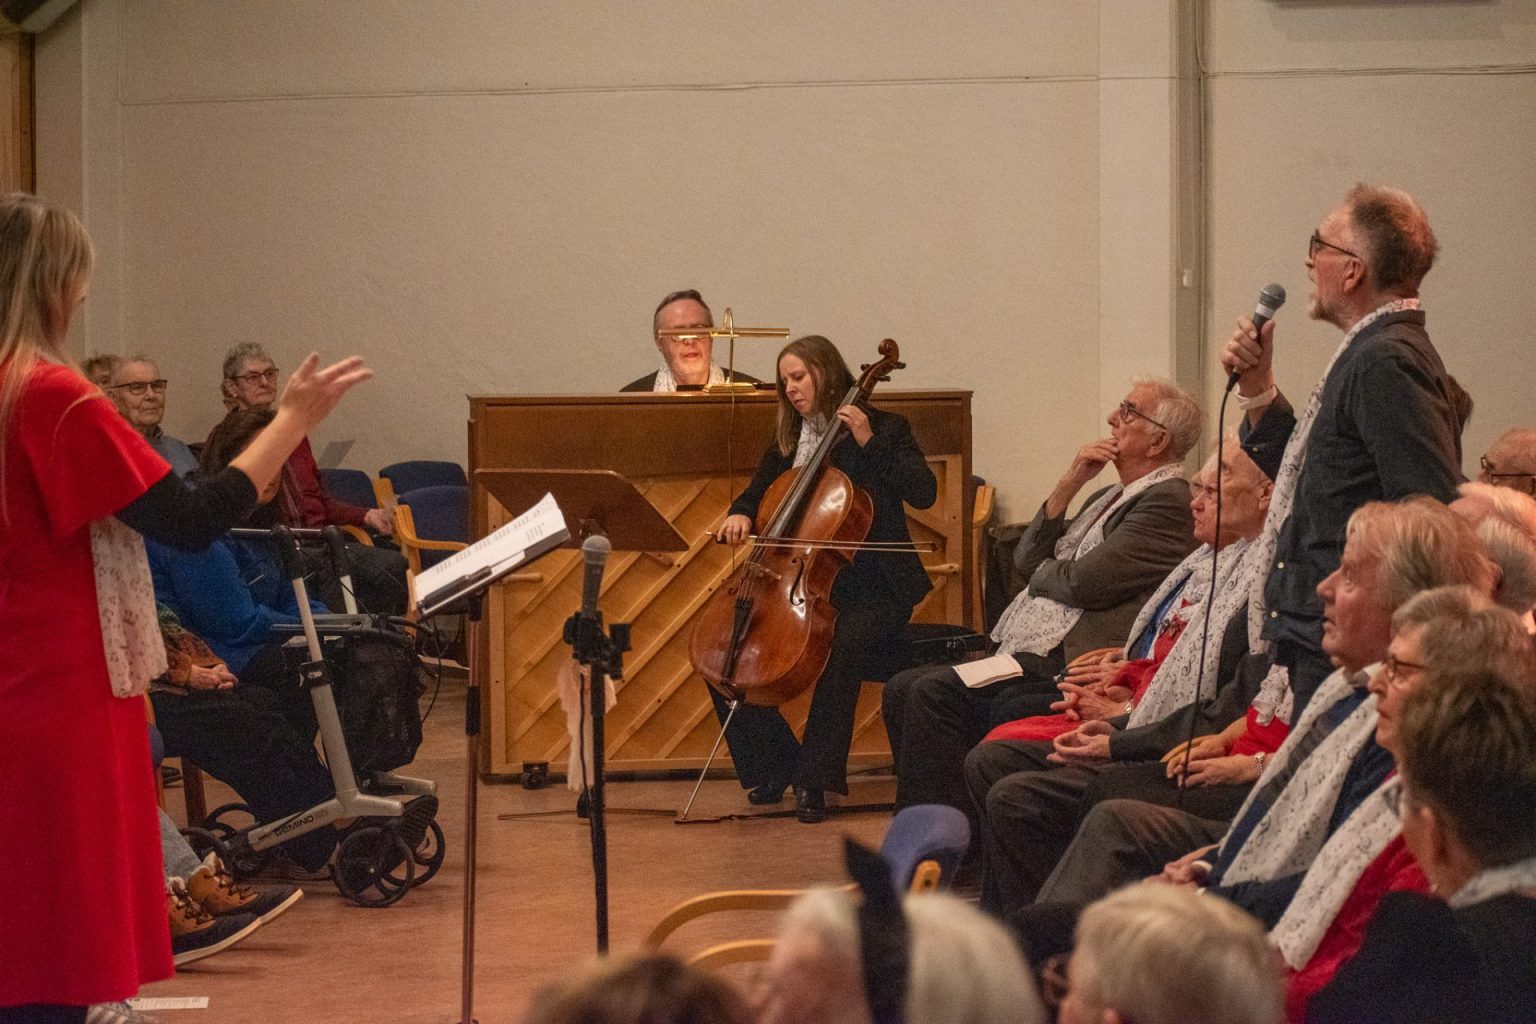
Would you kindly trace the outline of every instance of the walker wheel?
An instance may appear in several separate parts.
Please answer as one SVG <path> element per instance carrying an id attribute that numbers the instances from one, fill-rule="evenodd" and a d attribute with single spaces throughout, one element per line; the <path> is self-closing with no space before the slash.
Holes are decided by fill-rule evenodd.
<path id="1" fill-rule="evenodd" d="M 424 870 L 409 885 L 420 886 L 434 877 L 444 862 L 446 852 L 443 832 L 437 821 L 433 820 L 429 824 L 429 829 L 413 852 L 413 863 Z M 398 868 L 391 871 L 388 876 L 391 882 L 398 884 L 407 884 L 400 876 Z"/>
<path id="2" fill-rule="evenodd" d="M 387 907 L 399 901 L 415 882 L 415 858 L 409 846 L 394 828 L 368 826 L 350 831 L 339 845 L 334 866 L 334 881 L 341 894 L 361 907 L 376 908 Z"/>
<path id="3" fill-rule="evenodd" d="M 202 824 L 202 828 L 219 836 L 226 841 L 242 829 L 248 828 L 256 823 L 255 815 L 247 804 L 239 802 L 232 802 L 220 806 L 206 816 Z"/>

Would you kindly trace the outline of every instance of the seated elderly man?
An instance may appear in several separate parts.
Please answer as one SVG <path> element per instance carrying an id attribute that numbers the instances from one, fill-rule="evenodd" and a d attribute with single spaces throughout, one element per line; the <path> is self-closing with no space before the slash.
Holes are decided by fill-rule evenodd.
<path id="1" fill-rule="evenodd" d="M 1400 796 L 1400 779 L 1393 775 L 1349 817 L 1310 864 L 1295 897 L 1270 934 L 1288 965 L 1287 999 L 1291 1018 L 1301 1020 L 1307 1000 L 1356 954 L 1363 931 L 1387 891 L 1429 891 L 1429 882 L 1403 842 L 1400 819 L 1393 806 Z M 1393 638 L 1381 670 L 1373 675 L 1369 687 L 1377 702 L 1376 742 L 1391 753 L 1400 769 L 1403 760 L 1398 730 L 1405 702 L 1421 689 L 1449 685 L 1455 677 L 1469 673 L 1490 673 L 1536 692 L 1536 672 L 1531 641 L 1518 616 L 1507 609 L 1490 605 L 1487 598 L 1463 586 L 1425 591 L 1397 610 L 1393 620 Z"/>
<path id="2" fill-rule="evenodd" d="M 1195 398 L 1168 380 L 1138 379 L 1126 397 L 1108 416 L 1111 437 L 1090 442 L 1079 451 L 1021 539 L 1015 559 L 1030 584 L 1007 608 L 993 633 L 998 656 L 965 669 L 997 665 L 1000 678 L 984 685 L 969 685 L 953 666 L 922 667 L 895 674 L 884 689 L 882 712 L 896 761 L 898 808 L 923 803 L 947 803 L 976 816 L 963 785 L 964 756 L 994 725 L 1047 711 L 1060 695 L 1054 679 L 1067 662 L 1088 651 L 1123 644 L 1144 602 L 1195 546 L 1189 488 L 1180 463 L 1199 438 L 1203 418 Z M 1110 464 L 1119 480 L 1093 494 L 1070 522 L 1066 517 L 1070 501 Z"/>
<path id="3" fill-rule="evenodd" d="M 1356 955 L 1309 1005 L 1306 1020 L 1319 1024 L 1367 1021 L 1394 1024 L 1427 1020 L 1503 1024 L 1536 1020 L 1536 753 L 1536 690 L 1528 680 L 1479 671 L 1458 672 L 1436 682 L 1425 681 L 1405 700 L 1396 728 L 1402 791 L 1392 802 L 1405 840 L 1437 893 L 1393 892 L 1383 897 Z"/>
<path id="4" fill-rule="evenodd" d="M 301 441 L 284 466 L 277 506 L 282 523 L 291 527 L 318 528 L 329 524 L 362 527 L 387 536 L 393 532 L 390 515 L 382 509 L 365 509 L 337 499 L 325 489 L 308 437 Z M 406 584 L 407 559 L 398 551 L 350 542 L 346 547 L 358 606 L 368 612 L 398 614 L 404 613 L 408 599 Z M 223 364 L 222 394 L 235 411 L 272 409 L 277 398 L 277 368 L 263 346 L 246 342 L 231 349 Z M 320 593 L 328 605 L 339 611 L 345 607 L 336 574 L 323 558 L 316 556 L 306 565 L 321 581 Z"/>
<path id="5" fill-rule="evenodd" d="M 109 354 L 99 354 L 90 357 L 81 364 L 81 372 L 86 378 L 99 387 L 104 389 L 109 385 L 112 371 L 118 362 L 120 357 Z"/>
<path id="6" fill-rule="evenodd" d="M 1536 429 L 1524 428 L 1513 428 L 1500 435 L 1479 460 L 1481 470 L 1478 480 L 1483 483 L 1518 490 L 1528 494 L 1536 494 Z"/>
<path id="7" fill-rule="evenodd" d="M 1099 714 L 1078 714 L 1085 721 L 1054 736 L 1000 728 L 967 755 L 964 772 L 973 803 L 981 810 L 987 873 L 986 904 L 1006 909 L 1029 902 L 1072 837 L 1080 795 L 1112 758 L 1135 760 L 1157 756 L 1188 733 L 1192 718 L 1204 724 L 1212 713 L 1231 716 L 1234 702 L 1229 694 L 1235 682 L 1248 694 L 1251 688 L 1240 663 L 1249 650 L 1253 632 L 1248 611 L 1248 595 L 1267 567 L 1262 551 L 1253 543 L 1264 523 L 1273 482 L 1267 474 L 1277 465 L 1285 438 L 1258 454 L 1263 467 L 1232 439 L 1224 452 L 1220 486 L 1223 514 L 1218 536 L 1215 511 L 1218 496 L 1215 455 L 1203 469 L 1191 506 L 1199 548 L 1174 571 L 1143 608 L 1126 651 L 1129 657 L 1142 645 L 1163 656 L 1144 692 Z M 1058 768 L 1057 748 L 1073 753 L 1073 764 Z M 1216 581 L 1212 586 L 1213 546 L 1216 554 Z"/>
<path id="8" fill-rule="evenodd" d="M 1388 654 L 1393 611 L 1419 592 L 1443 586 L 1468 586 L 1485 597 L 1493 592 L 1495 569 L 1469 525 L 1445 506 L 1425 497 L 1398 503 L 1369 503 L 1351 517 L 1341 564 L 1319 587 L 1325 610 L 1325 650 L 1338 667 L 1304 709 L 1275 755 L 1265 759 L 1258 778 L 1231 824 L 1136 800 L 1112 799 L 1093 805 L 1036 904 L 1018 909 L 1015 919 L 1035 953 L 1050 952 L 1072 910 L 1125 882 L 1153 874 L 1167 860 L 1162 876 L 1177 884 L 1205 884 L 1272 927 L 1289 906 L 1308 867 L 1330 837 L 1381 784 L 1393 767 L 1391 755 L 1376 743 L 1376 698 L 1366 689 L 1376 664 Z"/>
<path id="9" fill-rule="evenodd" d="M 621 392 L 674 392 L 680 390 L 698 390 L 711 384 L 724 384 L 727 371 L 713 361 L 711 329 L 713 325 L 712 313 L 697 290 L 688 289 L 672 292 L 663 298 L 653 314 L 653 339 L 663 362 L 659 369 L 624 386 Z M 734 370 L 731 379 L 736 382 L 761 383 L 756 378 Z M 691 330 L 699 332 L 685 335 L 662 335 L 663 330 Z"/>
<path id="10" fill-rule="evenodd" d="M 167 380 L 161 376 L 158 365 L 145 355 L 133 355 L 116 362 L 109 375 L 109 382 L 104 389 L 114 401 L 120 413 L 170 465 L 178 477 L 185 477 L 198 468 L 198 458 L 184 442 L 165 433 L 161 425 L 166 409 Z"/>

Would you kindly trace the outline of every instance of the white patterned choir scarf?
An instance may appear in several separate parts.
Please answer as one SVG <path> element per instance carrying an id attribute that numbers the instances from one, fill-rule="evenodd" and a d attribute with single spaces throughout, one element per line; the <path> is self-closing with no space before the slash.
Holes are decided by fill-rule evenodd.
<path id="1" fill-rule="evenodd" d="M 1530 858 L 1501 866 L 1487 869 L 1475 875 L 1446 900 L 1452 908 L 1468 907 L 1500 896 L 1536 890 L 1536 858 Z"/>
<path id="2" fill-rule="evenodd" d="M 1005 610 L 991 636 L 999 645 L 999 653 L 1012 655 L 1021 651 L 1043 656 L 1057 647 L 1080 619 L 1083 611 L 1048 598 L 1032 595 L 1027 587 Z M 1081 512 L 1055 545 L 1054 556 L 1058 561 L 1080 558 L 1104 541 L 1104 525 L 1117 509 L 1156 484 L 1181 476 L 1180 464 L 1169 464 L 1153 471 L 1122 488 L 1118 485 L 1107 490 Z"/>
<path id="3" fill-rule="evenodd" d="M 1303 872 L 1327 840 L 1328 824 L 1354 757 L 1374 738 L 1377 716 L 1375 695 L 1369 696 L 1322 739 L 1308 736 L 1320 717 L 1364 685 L 1377 665 L 1360 672 L 1335 671 L 1320 687 L 1285 740 L 1265 768 L 1271 778 L 1284 775 L 1299 746 L 1309 747 L 1300 763 L 1236 853 L 1220 880 L 1224 886 L 1252 880 L 1271 880 Z M 1233 822 L 1240 822 L 1265 788 L 1263 779 L 1251 790 Z"/>
<path id="4" fill-rule="evenodd" d="M 819 415 L 802 419 L 796 450 L 792 463 L 792 469 L 807 465 L 826 433 L 826 423 Z"/>
<path id="5" fill-rule="evenodd" d="M 1400 779 L 1394 775 L 1383 782 L 1346 820 L 1328 840 L 1310 866 L 1283 916 L 1269 934 L 1291 968 L 1300 971 L 1310 960 L 1366 870 L 1402 831 L 1391 793 L 1401 788 Z"/>
<path id="6" fill-rule="evenodd" d="M 653 393 L 670 392 L 675 392 L 679 389 L 677 382 L 669 367 L 664 362 L 657 374 L 652 390 Z M 726 380 L 724 369 L 712 362 L 711 364 L 708 385 L 715 385 L 724 384 Z"/>
<path id="7" fill-rule="evenodd" d="M 1273 565 L 1278 545 L 1278 535 L 1293 510 L 1299 478 L 1305 466 L 1307 442 L 1320 410 L 1322 393 L 1334 367 L 1356 337 L 1368 326 L 1387 315 L 1420 308 L 1419 299 L 1407 298 L 1392 301 L 1371 312 L 1354 324 L 1335 351 L 1310 395 L 1289 439 L 1275 480 L 1266 520 L 1257 542 L 1265 567 Z M 1257 654 L 1267 650 L 1267 642 L 1258 639 L 1266 611 L 1264 593 L 1268 570 L 1254 581 L 1252 596 L 1249 603 L 1250 633 L 1257 645 L 1252 648 Z"/>
<path id="8" fill-rule="evenodd" d="M 1181 600 L 1187 603 L 1188 622 L 1158 668 L 1129 719 L 1128 726 L 1132 728 L 1160 720 L 1207 692 L 1214 693 L 1226 624 L 1243 609 L 1251 588 L 1251 578 L 1264 563 L 1252 556 L 1252 542 L 1242 538 L 1216 553 L 1216 587 L 1211 596 L 1212 556 L 1210 545 L 1202 545 L 1168 579 L 1144 608 L 1129 636 L 1136 638 L 1149 623 L 1151 615 L 1172 590 L 1168 584 L 1178 576 L 1188 574 Z M 1202 633 L 1204 637 L 1204 674 L 1201 670 Z M 1208 632 L 1206 628 L 1208 606 L 1210 611 Z"/>
<path id="9" fill-rule="evenodd" d="M 113 517 L 93 521 L 90 530 L 97 600 L 105 657 L 112 691 L 116 697 L 125 698 L 146 694 L 150 681 L 168 672 L 168 661 L 160 631 L 152 581 L 142 536 Z"/>

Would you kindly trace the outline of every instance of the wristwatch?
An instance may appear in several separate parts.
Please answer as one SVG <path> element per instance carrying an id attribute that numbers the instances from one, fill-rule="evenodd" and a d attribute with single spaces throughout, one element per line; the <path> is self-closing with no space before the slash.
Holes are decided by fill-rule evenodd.
<path id="1" fill-rule="evenodd" d="M 1261 751 L 1252 755 L 1260 775 L 1263 773 L 1266 759 L 1267 756 L 1265 752 Z"/>

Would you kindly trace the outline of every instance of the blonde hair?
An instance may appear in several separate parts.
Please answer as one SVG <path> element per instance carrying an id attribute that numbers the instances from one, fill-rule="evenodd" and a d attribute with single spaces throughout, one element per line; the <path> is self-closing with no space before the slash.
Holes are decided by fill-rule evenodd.
<path id="1" fill-rule="evenodd" d="M 1421 591 L 1448 585 L 1467 585 L 1483 594 L 1492 595 L 1496 581 L 1496 569 L 1470 525 L 1447 506 L 1423 495 L 1396 502 L 1370 502 L 1351 515 L 1346 528 L 1346 541 L 1359 551 L 1380 560 L 1379 604 L 1386 609 L 1395 609 Z"/>
<path id="2" fill-rule="evenodd" d="M 64 338 L 76 291 L 89 279 L 94 260 L 93 246 L 80 220 L 69 210 L 28 193 L 13 193 L 0 200 L 0 318 L 0 482 L 4 479 L 5 443 L 12 416 L 26 378 L 40 359 L 73 366 L 64 349 Z"/>
<path id="3" fill-rule="evenodd" d="M 1221 898 L 1161 884 L 1147 883 L 1127 887 L 1087 907 L 1077 927 L 1071 984 L 1091 1001 L 1139 1024 L 1279 1024 L 1283 1018 L 1280 966 L 1260 923 Z"/>

